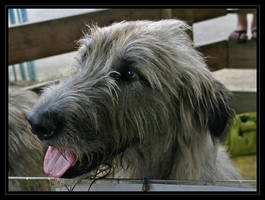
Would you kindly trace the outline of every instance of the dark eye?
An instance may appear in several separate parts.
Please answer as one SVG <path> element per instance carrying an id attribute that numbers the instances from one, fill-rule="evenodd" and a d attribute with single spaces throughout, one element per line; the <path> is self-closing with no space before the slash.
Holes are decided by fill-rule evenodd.
<path id="1" fill-rule="evenodd" d="M 87 57 L 87 56 L 88 55 L 86 51 L 82 56 L 81 59 L 83 63 Z"/>
<path id="2" fill-rule="evenodd" d="M 133 71 L 129 70 L 128 72 L 127 70 L 127 77 L 131 80 L 136 78 L 136 73 Z"/>

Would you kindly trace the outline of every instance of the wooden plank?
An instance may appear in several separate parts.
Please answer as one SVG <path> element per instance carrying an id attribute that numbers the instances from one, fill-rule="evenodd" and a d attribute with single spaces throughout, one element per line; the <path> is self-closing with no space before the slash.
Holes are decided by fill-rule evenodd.
<path id="1" fill-rule="evenodd" d="M 229 13 L 246 13 L 244 14 L 251 13 L 256 13 L 257 11 L 257 9 L 253 8 L 244 8 L 246 9 L 242 8 L 243 9 L 239 8 L 241 9 L 235 8 L 228 8 L 227 11 Z"/>
<path id="2" fill-rule="evenodd" d="M 210 70 L 213 71 L 224 68 L 229 68 L 252 69 L 256 69 L 257 67 L 257 62 L 256 64 L 257 56 L 257 50 L 256 43 L 250 40 L 249 39 L 246 43 L 240 44 L 239 44 L 225 40 L 219 42 L 208 44 L 201 45 L 196 47 L 206 58 L 206 61 L 209 66 Z"/>
<path id="3" fill-rule="evenodd" d="M 9 65 L 41 58 L 69 52 L 74 50 L 76 41 L 82 36 L 82 31 L 84 31 L 86 24 L 96 23 L 100 26 L 104 26 L 116 21 L 127 20 L 147 19 L 152 20 L 161 19 L 161 9 L 112 9 L 110 10 L 102 10 L 95 12 L 78 15 L 36 23 L 17 26 L 9 28 L 8 35 L 8 63 Z"/>
<path id="4" fill-rule="evenodd" d="M 227 41 L 219 41 L 221 42 L 211 43 L 213 44 L 208 44 L 201 46 L 196 47 L 203 55 L 205 58 L 206 62 L 208 65 L 210 70 L 213 71 L 227 67 L 227 60 L 228 56 L 227 45 L 228 47 Z"/>
<path id="5" fill-rule="evenodd" d="M 165 19 L 169 19 L 172 18 L 172 9 L 162 9 L 161 12 L 161 18 Z"/>
<path id="6" fill-rule="evenodd" d="M 187 191 L 205 191 L 203 192 L 212 191 L 245 191 L 256 191 L 256 188 L 248 188 L 246 185 L 238 183 L 239 187 L 231 186 L 228 183 L 227 186 L 205 185 L 185 185 L 163 184 L 148 184 L 149 188 L 148 192 L 156 191 L 163 192 L 182 191 L 180 192 Z M 127 192 L 129 191 L 134 192 L 142 192 L 143 190 L 143 184 L 125 184 L 105 183 L 101 183 L 103 184 L 94 183 L 90 189 L 90 191 L 103 192 L 109 191 L 112 192 Z M 74 187 L 73 191 L 83 191 L 87 192 L 89 187 L 89 184 L 78 184 Z M 54 186 L 52 187 L 52 191 L 57 191 L 64 192 L 69 190 L 64 186 L 59 186 Z"/>
<path id="7" fill-rule="evenodd" d="M 176 8 L 172 9 L 172 17 L 175 18 L 186 21 L 189 25 L 192 25 L 193 23 L 209 19 L 226 15 L 227 14 L 227 10 L 224 8 L 219 8 L 215 9 L 211 8 Z"/>
<path id="8" fill-rule="evenodd" d="M 126 20 L 138 20 L 142 19 L 157 20 L 163 18 L 167 18 L 176 17 L 180 19 L 185 20 L 191 23 L 202 20 L 223 15 L 225 15 L 226 9 L 191 9 L 181 8 L 179 9 L 108 9 L 95 12 L 78 15 L 31 24 L 22 25 L 9 28 L 8 35 L 8 61 L 9 65 L 55 55 L 73 51 L 75 47 L 75 43 L 82 35 L 82 31 L 84 31 L 86 24 L 96 23 L 100 26 L 105 26 L 117 21 Z"/>
<path id="9" fill-rule="evenodd" d="M 236 112 L 237 113 L 252 112 L 256 112 L 257 110 L 257 97 L 256 99 L 257 93 L 256 94 L 257 87 L 257 80 L 256 70 L 254 69 L 224 69 L 213 72 L 214 77 L 222 83 L 224 84 L 224 86 L 232 92 L 232 104 Z"/>
<path id="10" fill-rule="evenodd" d="M 40 95 L 42 92 L 42 91 L 44 88 L 54 84 L 58 84 L 60 80 L 58 79 L 56 79 L 56 80 L 44 82 L 29 86 L 22 88 L 25 90 L 30 90 Z"/>
<path id="11" fill-rule="evenodd" d="M 233 91 L 251 91 L 256 92 L 257 84 L 257 70 L 255 69 L 224 69 L 220 70 L 213 72 L 214 77 L 223 83 L 227 88 Z"/>
<path id="12" fill-rule="evenodd" d="M 232 91 L 232 104 L 237 114 L 241 113 L 250 112 L 256 112 L 257 110 L 257 93 L 252 91 Z"/>
<path id="13" fill-rule="evenodd" d="M 186 9 L 182 8 L 180 9 L 119 9 L 103 10 L 96 12 L 79 15 L 32 24 L 22 25 L 15 27 L 9 28 L 8 43 L 8 59 L 9 65 L 55 55 L 69 52 L 74 50 L 76 41 L 81 37 L 86 25 L 96 21 L 99 26 L 104 26 L 116 21 L 127 20 L 148 19 L 152 20 L 179 16 L 179 18 L 183 20 L 194 21 L 206 19 L 209 17 L 219 16 L 224 14 L 225 9 Z M 246 50 L 242 53 L 242 46 L 235 44 L 229 44 L 229 52 L 226 51 L 227 45 L 225 41 L 212 44 L 200 48 L 207 57 L 207 62 L 209 65 L 211 70 L 214 70 L 229 66 L 232 67 L 239 66 L 245 68 L 256 66 L 256 50 L 254 53 L 253 51 L 255 43 L 247 42 L 245 45 Z M 229 53 L 229 62 L 227 61 L 228 57 L 227 57 Z"/>
<path id="14" fill-rule="evenodd" d="M 256 42 L 254 42 L 250 40 L 247 41 L 247 42 L 243 44 L 239 44 L 231 42 L 229 42 L 228 47 L 228 66 L 226 67 L 233 68 L 239 68 L 237 67 L 244 68 L 257 68 L 257 62 L 256 64 L 257 56 L 257 51 Z"/>

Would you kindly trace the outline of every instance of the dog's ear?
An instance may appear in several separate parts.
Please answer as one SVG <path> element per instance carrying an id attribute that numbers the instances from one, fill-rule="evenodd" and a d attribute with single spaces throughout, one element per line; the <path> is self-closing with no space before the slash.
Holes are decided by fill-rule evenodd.
<path id="1" fill-rule="evenodd" d="M 213 85 L 214 92 L 213 95 L 215 95 L 215 100 L 212 104 L 211 109 L 209 113 L 208 127 L 212 135 L 221 139 L 225 137 L 227 131 L 234 116 L 234 112 L 231 103 L 231 95 L 227 89 L 219 82 L 215 81 Z"/>
<path id="2" fill-rule="evenodd" d="M 234 112 L 231 105 L 231 95 L 227 89 L 219 82 L 216 80 L 208 73 L 209 77 L 204 76 L 200 76 L 199 71 L 197 74 L 198 78 L 196 79 L 189 77 L 191 73 L 182 73 L 181 77 L 179 76 L 180 82 L 182 83 L 180 87 L 178 87 L 176 98 L 177 100 L 177 112 L 179 116 L 179 123 L 181 124 L 187 138 L 188 133 L 195 132 L 204 132 L 208 129 L 213 139 L 214 138 L 218 138 L 219 140 L 223 140 L 229 127 L 234 115 Z"/>

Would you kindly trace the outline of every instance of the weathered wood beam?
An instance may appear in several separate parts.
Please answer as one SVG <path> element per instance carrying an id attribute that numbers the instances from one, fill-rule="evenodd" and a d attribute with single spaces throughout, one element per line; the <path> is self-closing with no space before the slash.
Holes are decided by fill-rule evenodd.
<path id="1" fill-rule="evenodd" d="M 245 8 L 247 9 L 241 8 L 228 8 L 227 11 L 229 13 L 246 13 L 244 14 L 251 13 L 256 13 L 257 11 L 257 9 L 255 8 Z"/>
<path id="2" fill-rule="evenodd" d="M 208 65 L 210 70 L 213 71 L 227 67 L 228 63 L 228 45 L 227 41 L 222 41 L 218 42 L 204 45 L 202 46 L 198 46 L 197 48 L 203 55 Z"/>
<path id="3" fill-rule="evenodd" d="M 87 24 L 95 23 L 100 26 L 104 26 L 117 21 L 126 20 L 149 19 L 161 19 L 161 9 L 112 9 L 110 10 L 102 10 L 95 12 L 78 15 L 57 19 L 36 23 L 17 26 L 9 28 L 8 35 L 8 63 L 9 65 L 31 60 L 69 52 L 74 50 L 76 42 L 82 35 L 82 31 L 84 31 Z"/>
<path id="4" fill-rule="evenodd" d="M 55 55 L 73 51 L 75 48 L 76 41 L 82 36 L 82 31 L 84 31 L 87 24 L 96 23 L 100 26 L 108 25 L 114 22 L 125 20 L 156 20 L 164 18 L 178 18 L 190 22 L 194 22 L 218 16 L 224 15 L 226 10 L 224 9 L 191 9 L 187 8 L 173 9 L 156 9 L 109 9 L 62 18 L 36 23 L 21 25 L 9 28 L 8 35 L 8 63 L 9 65 Z"/>
<path id="5" fill-rule="evenodd" d="M 257 49 L 256 42 L 254 42 L 250 40 L 247 41 L 247 42 L 243 44 L 239 44 L 231 42 L 228 43 L 228 54 L 227 52 L 228 58 L 228 63 L 227 67 L 230 68 L 257 68 Z"/>
<path id="6" fill-rule="evenodd" d="M 257 112 L 257 93 L 252 91 L 231 91 L 232 93 L 232 104 L 235 111 L 235 112 L 239 114 L 239 113 L 252 112 Z"/>
<path id="7" fill-rule="evenodd" d="M 214 71 L 223 68 L 241 68 L 256 69 L 257 67 L 257 62 L 256 64 L 257 56 L 257 52 L 256 43 L 250 40 L 243 44 L 239 44 L 225 40 L 224 41 L 220 41 L 215 43 L 208 44 L 195 47 L 201 52 L 202 52 L 211 71 Z"/>
<path id="8" fill-rule="evenodd" d="M 210 19 L 217 17 L 223 16 L 227 14 L 227 10 L 224 8 L 219 8 L 215 9 L 211 8 L 175 8 L 173 9 L 172 10 L 172 17 L 175 18 L 186 21 L 190 25 L 196 22 L 197 22 Z"/>
<path id="9" fill-rule="evenodd" d="M 225 87 L 231 91 L 232 93 L 232 104 L 236 112 L 237 113 L 252 112 L 256 112 L 257 110 L 257 70 L 255 69 L 224 69 L 213 72 L 214 77 L 218 80 L 225 85 Z"/>

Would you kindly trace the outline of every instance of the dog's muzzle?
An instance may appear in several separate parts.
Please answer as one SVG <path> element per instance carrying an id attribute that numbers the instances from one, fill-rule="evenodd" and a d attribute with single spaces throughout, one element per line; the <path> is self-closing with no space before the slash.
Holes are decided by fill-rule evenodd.
<path id="1" fill-rule="evenodd" d="M 30 125 L 31 132 L 38 136 L 39 139 L 42 140 L 47 140 L 59 133 L 62 128 L 63 123 L 64 119 L 63 116 L 59 116 L 58 114 L 50 112 L 43 112 L 45 113 L 31 111 L 26 114 L 26 118 Z"/>

